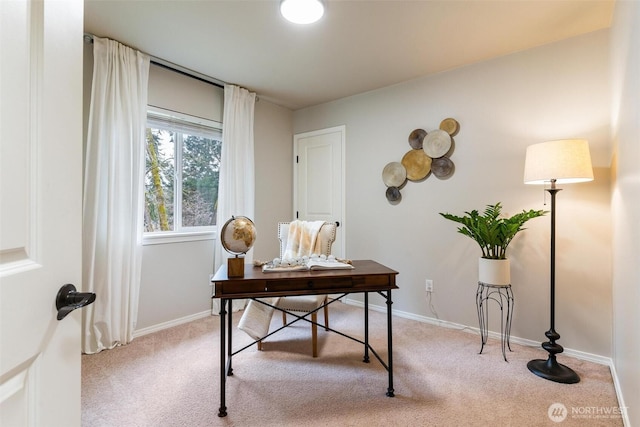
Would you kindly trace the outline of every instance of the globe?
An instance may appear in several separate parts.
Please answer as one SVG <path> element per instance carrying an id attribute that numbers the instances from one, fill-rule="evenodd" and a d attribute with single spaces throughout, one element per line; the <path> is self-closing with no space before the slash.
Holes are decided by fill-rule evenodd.
<path id="1" fill-rule="evenodd" d="M 250 250 L 255 243 L 256 235 L 256 229 L 254 224 L 249 218 L 242 216 L 232 216 L 224 225 L 221 232 L 221 243 L 224 249 L 230 253 L 237 255 L 244 254 Z"/>

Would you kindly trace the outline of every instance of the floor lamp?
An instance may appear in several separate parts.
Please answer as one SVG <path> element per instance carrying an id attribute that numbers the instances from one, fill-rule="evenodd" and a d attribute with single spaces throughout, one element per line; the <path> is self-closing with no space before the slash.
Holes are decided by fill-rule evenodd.
<path id="1" fill-rule="evenodd" d="M 560 190 L 556 185 L 570 183 L 584 182 L 593 180 L 593 173 L 587 140 L 576 139 L 545 142 L 529 146 L 526 151 L 524 182 L 528 184 L 543 184 L 550 183 L 550 188 L 546 189 L 551 196 L 551 230 L 550 269 L 550 329 L 544 334 L 550 341 L 542 343 L 542 347 L 549 353 L 548 360 L 539 359 L 528 362 L 527 366 L 530 371 L 543 378 L 560 383 L 571 384 L 579 382 L 580 378 L 572 369 L 557 362 L 556 354 L 563 352 L 563 347 L 555 342 L 561 337 L 555 330 L 555 203 L 556 195 Z"/>

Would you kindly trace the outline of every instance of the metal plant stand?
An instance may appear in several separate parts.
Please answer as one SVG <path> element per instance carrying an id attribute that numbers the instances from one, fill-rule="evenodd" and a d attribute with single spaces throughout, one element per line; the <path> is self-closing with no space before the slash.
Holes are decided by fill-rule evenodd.
<path id="1" fill-rule="evenodd" d="M 481 338 L 481 348 L 479 354 L 481 354 L 487 341 L 488 335 L 489 311 L 487 306 L 490 299 L 495 301 L 499 305 L 501 314 L 501 343 L 504 360 L 507 361 L 506 352 L 507 347 L 511 352 L 510 343 L 510 334 L 514 303 L 514 297 L 511 289 L 511 285 L 496 285 L 479 282 L 476 295 L 476 300 Z"/>

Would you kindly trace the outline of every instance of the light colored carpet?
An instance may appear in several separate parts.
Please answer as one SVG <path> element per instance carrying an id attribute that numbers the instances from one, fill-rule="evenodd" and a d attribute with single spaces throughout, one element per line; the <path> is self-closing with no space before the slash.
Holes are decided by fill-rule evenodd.
<path id="1" fill-rule="evenodd" d="M 369 365 L 362 362 L 362 345 L 318 327 L 320 356 L 316 359 L 311 358 L 310 326 L 301 322 L 272 336 L 260 352 L 254 345 L 233 358 L 234 375 L 227 380 L 227 417 L 219 418 L 219 317 L 211 317 L 138 338 L 126 346 L 82 357 L 82 423 L 84 427 L 215 426 L 595 426 L 622 426 L 622 417 L 608 414 L 619 409 L 609 367 L 560 355 L 559 361 L 572 367 L 581 377 L 581 383 L 570 385 L 560 384 L 539 378 L 528 371 L 526 364 L 531 359 L 546 358 L 545 350 L 512 344 L 509 362 L 503 361 L 499 340 L 491 340 L 479 356 L 480 339 L 478 335 L 394 317 L 394 386 L 396 397 L 386 397 L 388 374 L 372 355 Z M 362 309 L 337 302 L 330 307 L 331 327 L 362 339 Z M 370 312 L 370 342 L 386 361 L 386 317 L 383 313 Z M 551 420 L 547 412 L 552 404 L 563 404 L 567 411 L 566 419 L 560 423 Z M 243 332 L 234 329 L 234 348 L 251 341 Z M 274 315 L 272 326 L 280 326 L 281 316 Z M 234 323 L 238 323 L 241 313 L 234 313 Z"/>

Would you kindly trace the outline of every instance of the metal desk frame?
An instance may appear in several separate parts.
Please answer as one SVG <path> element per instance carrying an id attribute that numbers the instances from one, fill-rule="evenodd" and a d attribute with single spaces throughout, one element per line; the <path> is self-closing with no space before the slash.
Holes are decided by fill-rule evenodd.
<path id="1" fill-rule="evenodd" d="M 397 289 L 395 278 L 397 272 L 373 261 L 353 261 L 354 269 L 344 270 L 321 270 L 297 272 L 265 273 L 250 265 L 245 265 L 245 276 L 241 278 L 227 278 L 226 264 L 220 268 L 212 280 L 215 288 L 212 298 L 220 298 L 220 404 L 218 416 L 223 417 L 227 416 L 226 395 L 226 377 L 233 375 L 232 359 L 234 355 L 261 341 L 255 341 L 238 350 L 233 351 L 232 342 L 233 321 L 231 308 L 233 299 L 249 299 L 272 307 L 279 311 L 285 311 L 279 307 L 273 306 L 259 299 L 280 296 L 336 294 L 364 293 L 364 341 L 355 338 L 331 328 L 326 329 L 364 345 L 364 353 L 363 362 L 369 363 L 369 351 L 373 354 L 388 372 L 388 381 L 387 396 L 394 398 L 392 344 L 392 289 Z M 370 292 L 374 292 L 385 298 L 387 310 L 387 347 L 388 353 L 386 364 L 369 344 L 368 301 Z M 292 321 L 261 338 L 261 340 L 272 335 L 294 323 L 303 320 L 310 323 L 315 323 L 307 318 L 312 312 L 301 315 L 286 311 L 295 318 Z M 329 301 L 314 311 L 318 311 L 338 299 Z"/>

